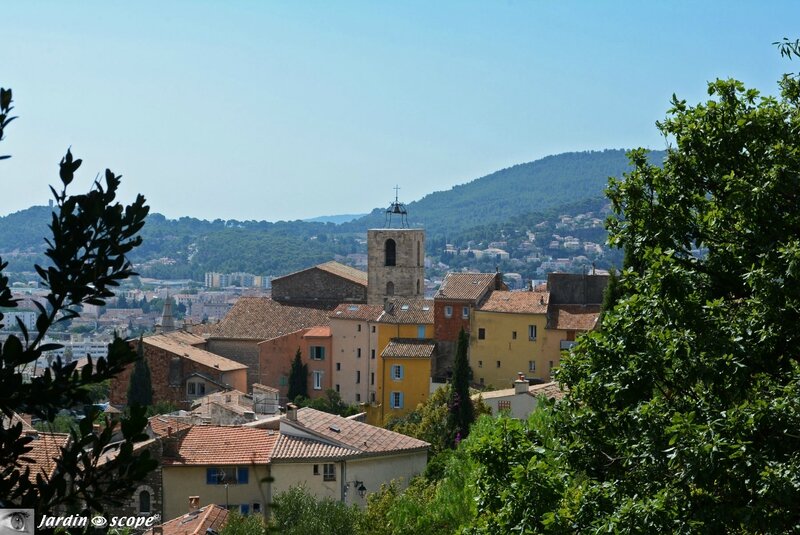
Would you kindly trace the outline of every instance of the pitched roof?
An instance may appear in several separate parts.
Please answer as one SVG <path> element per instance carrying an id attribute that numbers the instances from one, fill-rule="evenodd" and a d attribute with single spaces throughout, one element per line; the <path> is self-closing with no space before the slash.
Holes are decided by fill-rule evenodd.
<path id="1" fill-rule="evenodd" d="M 174 341 L 193 346 L 204 345 L 206 344 L 206 339 L 200 335 L 181 330 L 171 331 L 166 333 L 162 333 L 161 335 Z"/>
<path id="2" fill-rule="evenodd" d="M 200 364 L 209 368 L 213 368 L 222 371 L 229 371 L 241 369 L 246 369 L 247 365 L 239 363 L 224 357 L 193 346 L 182 342 L 166 334 L 159 334 L 144 338 L 143 342 L 148 345 L 158 348 Z"/>
<path id="3" fill-rule="evenodd" d="M 10 418 L 5 415 L 4 413 L 0 412 L 0 424 L 3 429 L 8 429 L 18 424 L 22 424 L 22 433 L 35 431 L 35 428 L 24 419 L 19 413 L 13 412 Z"/>
<path id="4" fill-rule="evenodd" d="M 496 273 L 448 273 L 434 297 L 434 299 L 445 299 L 477 301 L 488 291 L 494 288 L 496 277 Z"/>
<path id="5" fill-rule="evenodd" d="M 384 310 L 378 318 L 378 322 L 382 323 L 399 324 L 433 324 L 434 320 L 433 301 L 422 299 L 404 299 L 396 298 L 389 300 Z"/>
<path id="6" fill-rule="evenodd" d="M 543 395 L 549 399 L 561 399 L 565 396 L 565 391 L 561 389 L 556 382 L 549 382 L 529 386 L 526 394 L 536 397 Z M 477 399 L 479 396 L 483 399 L 490 399 L 516 396 L 515 388 L 508 388 L 499 390 L 485 392 L 481 392 L 472 396 L 473 399 Z"/>
<path id="7" fill-rule="evenodd" d="M 272 459 L 277 460 L 300 460 L 305 461 L 317 459 L 325 459 L 338 460 L 356 456 L 361 452 L 355 449 L 327 443 L 312 438 L 292 436 L 281 434 L 278 439 L 272 454 Z"/>
<path id="8" fill-rule="evenodd" d="M 329 326 L 317 326 L 319 327 L 314 327 L 308 330 L 303 336 L 304 338 L 315 337 L 331 337 L 331 330 Z"/>
<path id="9" fill-rule="evenodd" d="M 260 341 L 274 338 L 306 328 L 328 325 L 330 311 L 317 308 L 287 305 L 280 303 L 269 298 L 259 297 L 241 297 L 211 333 L 210 338 L 223 338 L 256 340 Z"/>
<path id="10" fill-rule="evenodd" d="M 36 475 L 40 473 L 47 479 L 53 476 L 57 464 L 56 459 L 61 457 L 61 448 L 67 447 L 70 441 L 70 435 L 61 433 L 48 433 L 41 432 L 37 433 L 28 433 L 27 436 L 33 437 L 33 440 L 26 445 L 32 449 L 18 458 L 18 464 L 23 472 L 26 467 L 30 467 L 29 480 L 35 483 L 36 479 Z"/>
<path id="11" fill-rule="evenodd" d="M 395 338 L 390 340 L 383 352 L 380 354 L 384 358 L 431 358 L 435 352 L 436 344 L 435 340 L 421 339 L 415 339 Z"/>
<path id="12" fill-rule="evenodd" d="M 173 417 L 166 415 L 156 415 L 148 418 L 149 425 L 154 434 L 158 437 L 167 436 L 170 427 L 173 433 L 192 427 L 191 423 L 184 419 Z"/>
<path id="13" fill-rule="evenodd" d="M 408 436 L 364 423 L 305 407 L 297 411 L 297 422 L 285 419 L 281 423 L 298 424 L 302 428 L 328 440 L 336 444 L 355 449 L 362 454 L 425 450 L 429 447 L 428 443 Z"/>
<path id="14" fill-rule="evenodd" d="M 180 440 L 176 457 L 164 458 L 164 465 L 208 465 L 265 464 L 269 462 L 278 434 L 273 431 L 248 427 L 214 426 L 199 425 L 189 429 L 184 437 Z"/>
<path id="15" fill-rule="evenodd" d="M 216 504 L 211 504 L 166 522 L 160 525 L 162 535 L 203 535 L 220 532 L 227 522 L 228 514 L 228 510 Z M 155 531 L 151 529 L 145 532 L 146 535 L 152 535 Z"/>
<path id="16" fill-rule="evenodd" d="M 302 273 L 317 269 L 348 280 L 366 287 L 368 280 L 368 273 L 340 263 L 335 261 L 330 261 L 318 265 L 281 276 L 273 279 L 273 283 L 292 276 Z"/>
<path id="17" fill-rule="evenodd" d="M 595 328 L 601 309 L 601 305 L 551 305 L 549 308 L 549 316 L 547 324 L 547 328 L 552 329 L 590 331 Z"/>
<path id="18" fill-rule="evenodd" d="M 379 305 L 351 304 L 341 304 L 334 309 L 329 315 L 330 319 L 352 319 L 366 321 L 376 321 L 383 311 L 383 307 Z"/>
<path id="19" fill-rule="evenodd" d="M 491 292 L 485 300 L 477 309 L 481 311 L 492 312 L 514 313 L 545 314 L 547 311 L 547 305 L 549 298 L 549 292 L 525 291 L 516 291 L 518 292 L 496 290 Z"/>

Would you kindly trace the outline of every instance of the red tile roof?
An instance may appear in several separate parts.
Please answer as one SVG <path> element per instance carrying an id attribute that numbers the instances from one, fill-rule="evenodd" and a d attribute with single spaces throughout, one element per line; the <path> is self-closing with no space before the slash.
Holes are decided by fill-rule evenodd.
<path id="1" fill-rule="evenodd" d="M 148 345 L 158 348 L 178 356 L 200 364 L 204 366 L 225 372 L 241 369 L 247 369 L 246 365 L 239 363 L 227 358 L 179 341 L 179 339 L 168 334 L 159 334 L 144 338 L 143 342 Z"/>
<path id="2" fill-rule="evenodd" d="M 366 321 L 376 321 L 383 311 L 383 307 L 378 305 L 352 304 L 341 304 L 329 315 L 330 319 L 352 319 Z"/>
<path id="3" fill-rule="evenodd" d="M 274 448 L 272 458 L 274 460 L 292 461 L 327 460 L 340 460 L 356 456 L 358 456 L 361 452 L 355 449 L 327 443 L 319 440 L 309 438 L 292 436 L 281 434 Z"/>
<path id="4" fill-rule="evenodd" d="M 286 420 L 281 421 L 290 425 L 298 423 L 300 428 L 311 432 L 325 439 L 357 450 L 364 454 L 425 450 L 429 447 L 428 443 L 408 436 L 364 423 L 305 407 L 297 411 L 297 422 Z"/>
<path id="5" fill-rule="evenodd" d="M 382 358 L 431 358 L 435 352 L 436 344 L 435 340 L 419 339 L 412 339 L 396 338 L 391 340 L 381 354 Z"/>
<path id="6" fill-rule="evenodd" d="M 273 431 L 248 427 L 230 427 L 201 425 L 192 427 L 180 441 L 176 457 L 164 458 L 164 465 L 173 465 L 268 464 L 269 460 L 279 435 Z"/>
<path id="7" fill-rule="evenodd" d="M 547 313 L 547 305 L 549 298 L 549 293 L 545 292 L 517 291 L 518 292 L 506 291 L 493 291 L 478 308 L 478 310 L 488 312 L 518 313 L 537 314 L 543 314 Z"/>
<path id="8" fill-rule="evenodd" d="M 368 273 L 340 263 L 335 261 L 330 261 L 312 267 L 301 270 L 273 279 L 279 281 L 282 279 L 294 276 L 298 274 L 317 269 L 348 280 L 366 287 L 368 280 Z"/>
<path id="9" fill-rule="evenodd" d="M 227 522 L 228 514 L 228 510 L 218 505 L 211 504 L 194 511 L 161 524 L 162 532 L 163 535 L 203 535 L 220 532 Z M 152 529 L 145 532 L 145 535 L 151 535 L 155 532 Z"/>
<path id="10" fill-rule="evenodd" d="M 308 330 L 303 336 L 304 338 L 315 337 L 320 338 L 331 337 L 331 330 L 329 326 L 320 326 L 318 327 L 314 327 Z"/>
<path id="11" fill-rule="evenodd" d="M 399 324 L 434 324 L 433 300 L 417 299 L 402 299 L 398 298 L 389 300 L 385 309 L 378 318 L 378 322 L 382 323 Z"/>
<path id="12" fill-rule="evenodd" d="M 271 299 L 262 297 L 241 297 L 210 334 L 210 338 L 220 338 L 254 340 L 261 341 L 274 338 L 306 328 L 329 325 L 330 310 L 316 308 L 285 305 Z"/>
<path id="13" fill-rule="evenodd" d="M 47 479 L 53 476 L 57 464 L 56 459 L 60 458 L 62 453 L 61 448 L 67 447 L 70 442 L 70 434 L 50 433 L 38 432 L 40 433 L 27 433 L 34 438 L 27 446 L 33 449 L 19 457 L 18 462 L 21 471 L 24 471 L 26 467 L 30 468 L 29 479 L 32 483 L 36 481 L 36 475 L 40 473 Z"/>
<path id="14" fill-rule="evenodd" d="M 589 331 L 594 329 L 600 314 L 601 309 L 601 305 L 551 305 L 549 311 L 549 316 L 547 328 L 551 329 Z"/>
<path id="15" fill-rule="evenodd" d="M 162 437 L 168 435 L 168 428 L 171 428 L 173 433 L 192 427 L 192 424 L 185 420 L 165 415 L 156 415 L 148 419 L 150 427 L 154 434 L 158 437 Z"/>
<path id="16" fill-rule="evenodd" d="M 494 289 L 496 277 L 496 273 L 448 273 L 445 278 L 441 286 L 435 295 L 435 300 L 466 300 L 476 302 L 488 291 Z"/>

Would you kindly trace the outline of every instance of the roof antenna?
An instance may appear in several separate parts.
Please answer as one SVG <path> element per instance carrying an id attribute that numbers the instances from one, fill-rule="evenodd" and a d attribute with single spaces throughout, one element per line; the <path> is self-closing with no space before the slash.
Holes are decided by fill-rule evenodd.
<path id="1" fill-rule="evenodd" d="M 391 228 L 393 215 L 400 215 L 400 228 L 408 228 L 407 211 L 405 205 L 399 202 L 399 186 L 396 185 L 394 189 L 396 190 L 396 195 L 395 200 L 386 211 L 385 224 L 386 228 Z"/>

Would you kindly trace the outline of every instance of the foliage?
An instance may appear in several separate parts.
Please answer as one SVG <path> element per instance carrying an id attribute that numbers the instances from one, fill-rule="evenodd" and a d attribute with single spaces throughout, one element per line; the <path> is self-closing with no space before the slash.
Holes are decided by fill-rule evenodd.
<path id="1" fill-rule="evenodd" d="M 148 406 L 146 411 L 146 415 L 148 418 L 153 416 L 158 415 L 168 414 L 179 410 L 179 407 L 173 403 L 169 401 L 158 401 Z"/>
<path id="2" fill-rule="evenodd" d="M 144 407 L 151 405 L 153 400 L 153 392 L 149 365 L 144 355 L 144 345 L 141 335 L 137 347 L 137 358 L 132 372 L 129 379 L 129 383 L 127 393 L 127 399 L 128 405 L 132 405 L 137 404 Z"/>
<path id="3" fill-rule="evenodd" d="M 244 516 L 235 511 L 229 512 L 225 526 L 219 531 L 219 535 L 263 535 L 268 532 L 264 520 L 263 516 L 255 514 Z"/>
<path id="4" fill-rule="evenodd" d="M 285 535 L 329 534 L 334 535 L 352 535 L 355 531 L 361 513 L 357 506 L 348 506 L 342 502 L 327 498 L 317 501 L 304 486 L 296 486 L 276 496 L 274 500 L 274 526 L 278 533 Z"/>
<path id="5" fill-rule="evenodd" d="M 89 363 L 77 372 L 75 363 L 64 365 L 59 359 L 39 377 L 23 382 L 23 369 L 33 366 L 42 353 L 60 346 L 43 343 L 44 338 L 54 325 L 76 317 L 83 304 L 103 305 L 113 294 L 112 289 L 134 272 L 126 257 L 142 240 L 137 236 L 148 210 L 141 195 L 128 207 L 114 201 L 121 180 L 108 169 L 104 175 L 104 184 L 98 180 L 87 194 L 67 196 L 67 189 L 81 163 L 68 150 L 60 165 L 61 190 L 51 188 L 57 205 L 50 222 L 52 237 L 46 241 L 49 266 L 33 266 L 47 292 L 45 305 L 38 305 L 37 330 L 35 337 L 20 324 L 21 336 L 10 335 L 2 345 L 0 356 L 0 410 L 8 417 L 14 412 L 27 413 L 51 423 L 61 408 L 91 404 L 92 396 L 89 386 L 107 381 L 135 359 L 125 341 L 116 338 L 109 346 L 108 356 Z M 21 470 L 18 461 L 30 450 L 33 437 L 23 434 L 21 425 L 0 428 L 0 507 L 34 508 L 36 514 L 51 513 L 60 505 L 75 510 L 102 511 L 105 504 L 120 500 L 129 495 L 135 483 L 156 465 L 147 455 L 133 456 L 132 443 L 147 436 L 142 432 L 146 423 L 142 409 L 120 423 L 124 437 L 119 455 L 102 469 L 96 469 L 93 461 L 110 442 L 115 422 L 109 421 L 102 432 L 93 434 L 92 425 L 99 412 L 95 408 L 79 425 L 57 462 L 58 477 L 51 480 L 39 475 L 31 482 L 28 468 Z M 15 307 L 6 276 L 0 275 L 0 308 Z M 0 108 L 5 116 L 10 110 L 11 92 L 0 89 Z M 0 270 L 5 269 L 6 263 L 0 261 Z"/>
<path id="6" fill-rule="evenodd" d="M 293 400 L 299 397 L 308 398 L 308 366 L 302 362 L 301 352 L 298 348 L 292 363 L 288 380 L 288 399 Z"/>
<path id="7" fill-rule="evenodd" d="M 299 407 L 309 407 L 321 411 L 345 417 L 358 414 L 359 410 L 357 406 L 344 403 L 339 392 L 333 389 L 327 389 L 324 396 L 319 398 L 311 399 L 299 396 L 294 399 L 294 403 Z"/>
<path id="8" fill-rule="evenodd" d="M 454 360 L 452 382 L 448 404 L 447 435 L 452 444 L 456 445 L 469 435 L 470 427 L 475 419 L 475 413 L 469 391 L 470 371 L 467 354 L 469 343 L 468 336 L 462 327 L 459 333 L 456 352 Z"/>

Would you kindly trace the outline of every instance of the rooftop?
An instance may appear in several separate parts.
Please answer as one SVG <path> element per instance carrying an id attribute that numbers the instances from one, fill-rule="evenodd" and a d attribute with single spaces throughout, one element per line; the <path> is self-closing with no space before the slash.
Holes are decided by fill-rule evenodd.
<path id="1" fill-rule="evenodd" d="M 215 426 L 199 425 L 191 428 L 179 442 L 177 456 L 164 460 L 165 465 L 226 465 L 249 464 L 268 464 L 278 436 L 274 431 L 249 427 Z"/>
<path id="2" fill-rule="evenodd" d="M 549 399 L 562 399 L 565 393 L 556 382 L 548 382 L 529 386 L 526 394 L 536 397 L 543 395 Z M 483 399 L 489 399 L 509 397 L 516 395 L 514 387 L 506 389 L 484 392 L 471 396 L 476 399 L 479 395 Z"/>
<path id="3" fill-rule="evenodd" d="M 594 329 L 601 312 L 601 305 L 552 305 L 549 310 L 550 314 L 547 324 L 547 328 L 552 329 L 568 330 L 589 331 Z"/>
<path id="4" fill-rule="evenodd" d="M 368 273 L 335 261 L 330 261 L 315 266 L 294 272 L 280 277 L 276 277 L 273 281 L 286 278 L 315 269 L 321 270 L 363 286 L 366 287 L 368 280 Z"/>
<path id="5" fill-rule="evenodd" d="M 285 305 L 266 297 L 241 297 L 211 333 L 209 338 L 222 338 L 252 340 L 261 341 L 274 338 L 306 328 L 329 325 L 330 311 L 317 308 Z"/>
<path id="6" fill-rule="evenodd" d="M 29 479 L 32 483 L 35 483 L 37 474 L 41 474 L 46 480 L 53 476 L 57 465 L 56 459 L 61 458 L 61 448 L 66 448 L 70 441 L 70 435 L 61 433 L 48 433 L 40 432 L 26 434 L 34 439 L 26 445 L 32 449 L 18 458 L 18 465 L 23 472 L 26 468 L 30 468 Z"/>
<path id="7" fill-rule="evenodd" d="M 436 344 L 435 340 L 422 339 L 416 339 L 394 338 L 388 344 L 381 354 L 382 358 L 430 358 L 435 354 Z"/>
<path id="8" fill-rule="evenodd" d="M 143 339 L 144 343 L 198 363 L 209 368 L 213 368 L 224 372 L 241 369 L 246 369 L 247 366 L 224 357 L 182 342 L 179 338 L 171 336 L 172 333 L 149 336 Z M 193 337 L 196 335 L 188 335 Z"/>
<path id="9" fill-rule="evenodd" d="M 378 319 L 379 323 L 402 324 L 434 324 L 433 300 L 417 299 L 397 299 L 390 299 Z"/>
<path id="10" fill-rule="evenodd" d="M 326 443 L 312 438 L 293 436 L 282 434 L 281 433 L 273 451 L 272 459 L 281 460 L 301 460 L 305 461 L 319 459 L 324 459 L 341 460 L 359 455 L 360 451 L 355 449 L 333 444 Z"/>
<path id="11" fill-rule="evenodd" d="M 491 292 L 484 302 L 478 308 L 478 310 L 488 312 L 516 313 L 543 314 L 547 313 L 547 306 L 549 299 L 549 292 L 527 291 L 516 291 L 518 292 L 496 290 Z"/>
<path id="12" fill-rule="evenodd" d="M 489 290 L 494 289 L 496 278 L 496 273 L 448 273 L 439 289 L 435 295 L 434 299 L 447 299 L 477 301 Z"/>
<path id="13" fill-rule="evenodd" d="M 329 326 L 317 326 L 319 327 L 314 327 L 308 330 L 303 336 L 304 338 L 315 337 L 323 338 L 331 336 L 331 330 Z"/>
<path id="14" fill-rule="evenodd" d="M 383 311 L 383 307 L 378 305 L 354 304 L 341 304 L 334 309 L 329 315 L 330 319 L 352 319 L 366 321 L 376 321 Z"/>
<path id="15" fill-rule="evenodd" d="M 228 510 L 216 504 L 211 504 L 166 522 L 160 525 L 162 535 L 203 535 L 220 532 L 227 522 Z M 146 535 L 152 535 L 155 531 L 152 529 L 145 532 Z"/>

